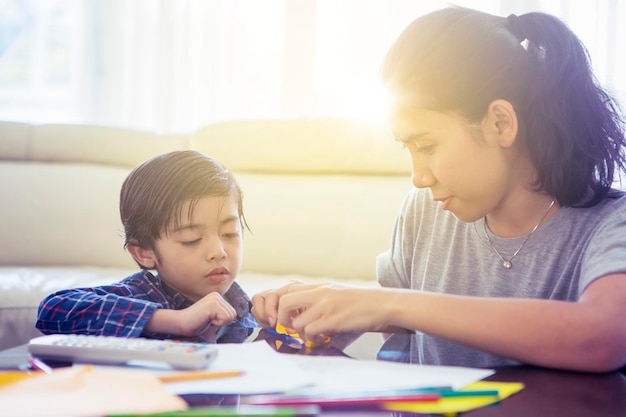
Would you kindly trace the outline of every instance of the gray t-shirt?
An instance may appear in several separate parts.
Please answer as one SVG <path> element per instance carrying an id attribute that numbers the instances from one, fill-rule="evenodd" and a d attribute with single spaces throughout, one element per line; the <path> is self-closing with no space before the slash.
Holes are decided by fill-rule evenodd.
<path id="1" fill-rule="evenodd" d="M 504 268 L 501 259 L 485 239 L 484 218 L 468 224 L 459 220 L 449 212 L 439 209 L 427 190 L 414 189 L 408 195 L 402 206 L 394 227 L 390 249 L 377 257 L 377 277 L 381 286 L 394 287 L 470 296 L 507 297 L 577 301 L 586 287 L 597 278 L 613 273 L 626 272 L 626 197 L 608 198 L 592 208 L 562 208 L 551 218 L 537 229 L 512 261 L 512 269 Z M 487 367 L 516 364 L 516 362 L 418 332 L 411 342 L 412 363 Z M 509 259 L 527 237 L 501 238 L 487 231 L 493 244 L 505 259 Z"/>

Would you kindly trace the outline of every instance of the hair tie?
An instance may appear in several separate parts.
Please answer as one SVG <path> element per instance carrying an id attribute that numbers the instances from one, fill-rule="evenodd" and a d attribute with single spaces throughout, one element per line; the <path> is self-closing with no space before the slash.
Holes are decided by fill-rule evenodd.
<path id="1" fill-rule="evenodd" d="M 522 35 L 520 29 L 520 18 L 515 14 L 510 14 L 507 18 L 507 27 L 509 30 L 516 38 L 520 43 L 524 42 L 527 39 L 526 36 Z"/>

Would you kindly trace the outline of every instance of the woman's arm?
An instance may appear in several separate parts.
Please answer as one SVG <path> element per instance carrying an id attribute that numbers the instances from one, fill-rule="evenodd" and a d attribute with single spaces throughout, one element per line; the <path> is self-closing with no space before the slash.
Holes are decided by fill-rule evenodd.
<path id="1" fill-rule="evenodd" d="M 383 331 L 391 326 L 416 330 L 482 350 L 492 354 L 535 365 L 565 369 L 598 372 L 614 370 L 626 364 L 626 274 L 613 274 L 596 280 L 586 289 L 579 302 L 571 302 L 530 299 L 469 297 L 416 291 L 412 290 L 382 288 L 378 289 L 346 287 L 330 285 L 298 289 L 294 286 L 280 298 L 278 319 L 298 331 L 301 336 L 315 341 L 324 335 L 347 331 Z"/>

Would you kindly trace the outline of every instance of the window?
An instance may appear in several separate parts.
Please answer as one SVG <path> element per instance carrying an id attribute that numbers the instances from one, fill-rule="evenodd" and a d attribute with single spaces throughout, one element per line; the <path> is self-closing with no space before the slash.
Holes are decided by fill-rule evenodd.
<path id="1" fill-rule="evenodd" d="M 368 118 L 383 117 L 384 96 L 377 76 L 384 53 L 403 28 L 418 15 L 446 6 L 449 2 L 430 0 L 297 0 L 0 0 L 0 119 L 35 122 L 86 123 L 146 129 L 164 133 L 192 131 L 210 122 L 247 118 L 310 117 L 331 115 Z M 597 75 L 601 82 L 626 104 L 626 78 L 617 76 L 626 72 L 626 50 L 620 46 L 626 38 L 626 3 L 613 0 L 578 2 L 571 0 L 460 0 L 455 3 L 502 15 L 538 10 L 555 14 L 567 22 L 589 48 Z"/>

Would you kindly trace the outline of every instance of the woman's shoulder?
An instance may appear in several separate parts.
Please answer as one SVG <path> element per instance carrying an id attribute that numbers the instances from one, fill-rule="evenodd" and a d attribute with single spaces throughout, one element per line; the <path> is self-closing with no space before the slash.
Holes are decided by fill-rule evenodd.
<path id="1" fill-rule="evenodd" d="M 621 225 L 626 228 L 626 192 L 616 190 L 595 205 L 590 207 L 578 208 L 567 208 L 563 210 L 564 214 L 563 219 L 572 223 L 580 225 L 589 228 L 614 227 L 611 225 Z"/>
<path id="2" fill-rule="evenodd" d="M 620 191 L 610 196 L 605 198 L 599 205 L 597 214 L 600 219 L 600 224 L 620 225 L 626 228 L 626 192 Z"/>
<path id="3" fill-rule="evenodd" d="M 588 213 L 591 215 L 610 215 L 612 212 L 616 215 L 620 215 L 626 214 L 626 192 L 621 190 L 612 190 L 606 197 L 597 204 L 593 206 L 588 208 Z"/>

